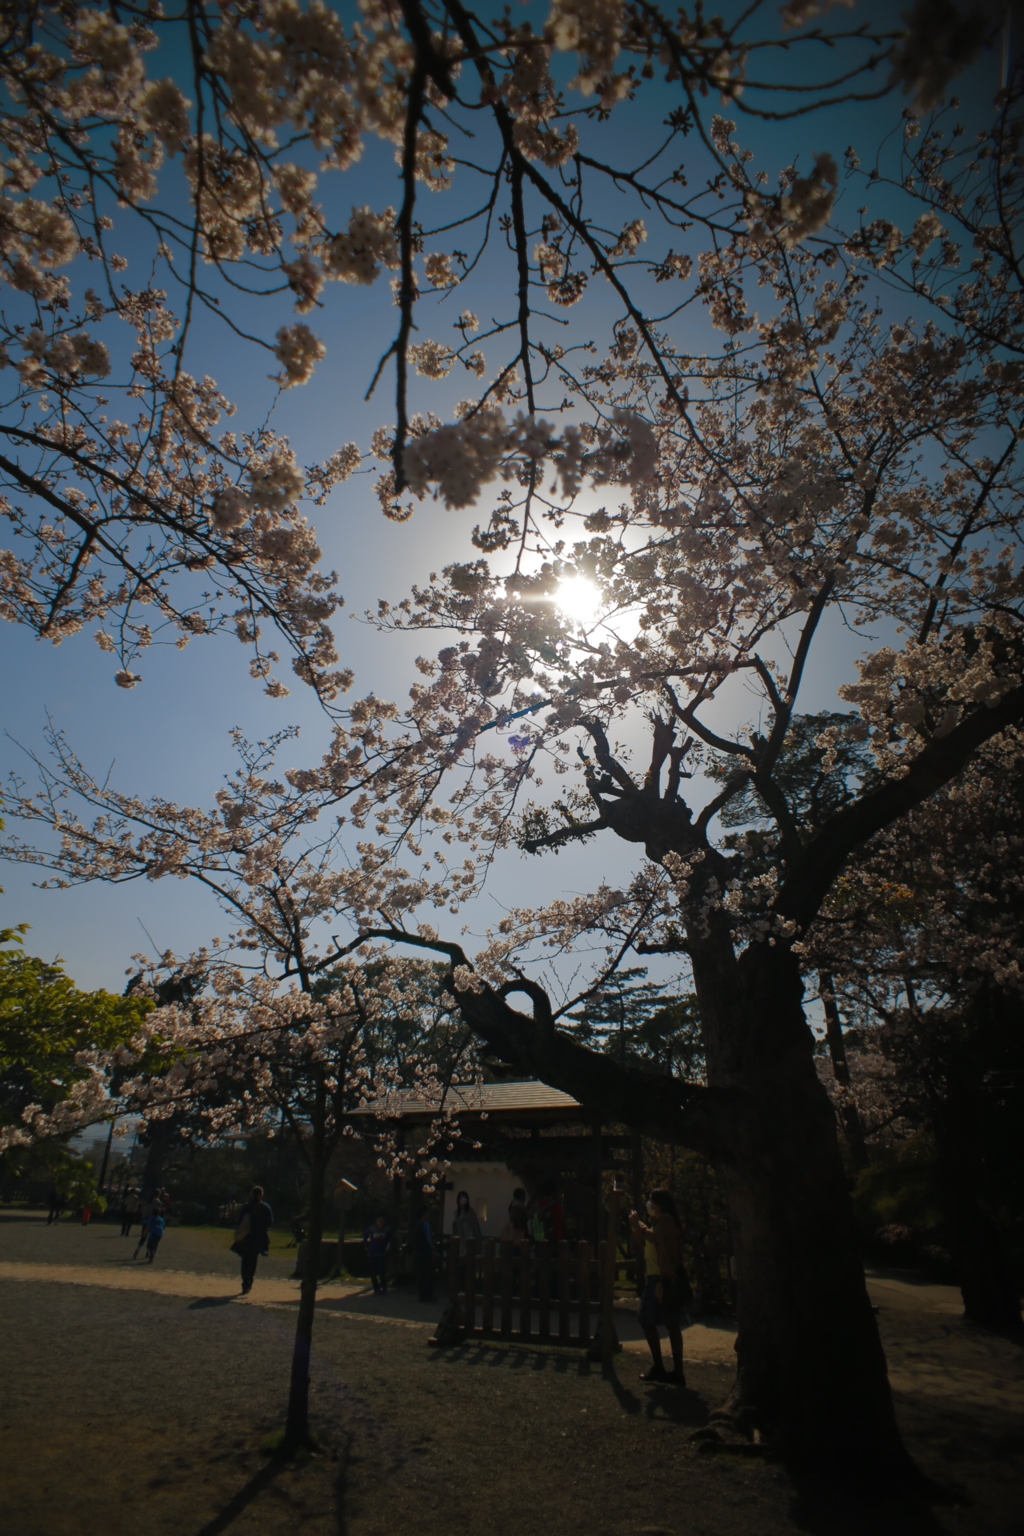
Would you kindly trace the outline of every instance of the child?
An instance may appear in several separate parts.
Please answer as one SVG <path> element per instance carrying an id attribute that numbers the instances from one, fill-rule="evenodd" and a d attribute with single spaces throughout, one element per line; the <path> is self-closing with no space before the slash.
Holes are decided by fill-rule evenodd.
<path id="1" fill-rule="evenodd" d="M 161 1211 L 157 1208 L 150 1216 L 147 1228 L 147 1262 L 153 1262 L 157 1248 L 161 1240 L 166 1224 L 165 1219 Z"/>
<path id="2" fill-rule="evenodd" d="M 142 1203 L 141 1210 L 140 1235 L 135 1249 L 133 1253 L 133 1259 L 137 1258 L 140 1252 L 146 1243 L 150 1220 L 154 1214 L 162 1214 L 162 1204 L 157 1191 Z"/>

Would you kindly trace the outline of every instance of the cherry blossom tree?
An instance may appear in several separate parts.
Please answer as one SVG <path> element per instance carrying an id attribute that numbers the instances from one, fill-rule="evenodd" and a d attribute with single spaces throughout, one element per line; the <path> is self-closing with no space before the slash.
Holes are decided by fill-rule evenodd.
<path id="1" fill-rule="evenodd" d="M 382 510 L 399 521 L 440 506 L 477 517 L 466 555 L 375 616 L 381 628 L 444 633 L 401 710 L 373 696 L 350 707 L 318 766 L 295 769 L 259 840 L 236 856 L 263 867 L 286 830 L 343 803 L 353 837 L 329 842 L 293 881 L 343 928 L 314 962 L 335 963 L 375 941 L 446 955 L 461 1016 L 507 1062 L 721 1163 L 739 1271 L 739 1367 L 731 1417 L 774 1436 L 793 1463 L 880 1482 L 909 1475 L 863 1275 L 832 1109 L 817 1075 L 802 999 L 815 923 L 849 860 L 964 772 L 977 752 L 1023 720 L 1019 451 L 1022 377 L 1020 78 L 1012 70 L 995 99 L 943 104 L 952 77 L 985 40 L 981 22 L 922 2 L 888 35 L 810 4 L 668 18 L 646 0 L 554 0 L 532 20 L 489 22 L 456 0 L 366 0 L 358 30 L 321 5 L 266 2 L 185 9 L 193 71 L 189 102 L 174 82 L 144 82 L 141 56 L 164 23 L 128 11 L 86 12 L 39 63 L 60 99 L 46 97 L 27 36 L 10 50 L 37 142 L 88 148 L 80 189 L 55 211 L 103 250 L 94 176 L 188 261 L 184 318 L 206 303 L 197 273 L 280 282 L 308 316 L 327 282 L 395 277 L 396 329 L 380 360 L 394 380 L 394 420 L 373 437 Z M 108 798 L 61 746 L 59 768 L 36 799 L 15 785 L 12 810 L 58 827 L 62 848 L 19 850 L 73 878 L 121 878 L 126 846 L 148 875 L 180 872 L 209 841 L 193 872 L 214 885 L 250 803 L 230 791 L 216 816 Z M 559 1024 L 634 954 L 676 954 L 693 975 L 707 1080 L 657 1076 L 588 1049 Z M 293 536 L 300 480 L 287 444 L 264 436 L 211 445 L 189 417 L 188 453 L 174 447 L 180 346 L 165 333 L 156 402 L 171 400 L 171 441 L 208 521 L 262 542 L 267 506 Z M 637 869 L 576 899 L 509 911 L 479 956 L 428 928 L 418 909 L 455 907 L 516 846 L 532 854 L 599 837 L 637 852 Z M 838 690 L 854 713 L 820 732 L 824 764 L 859 742 L 872 767 L 839 802 L 808 810 L 779 774 L 810 670 L 842 624 L 863 636 L 864 657 Z M 881 99 L 902 88 L 908 105 L 843 156 L 816 144 L 770 175 L 747 142 L 767 123 L 798 117 L 823 136 L 814 107 Z M 395 146 L 398 205 L 333 218 L 316 198 L 374 137 Z M 466 307 L 443 342 L 421 334 L 427 318 L 498 258 L 506 261 L 508 305 L 484 324 Z M 150 175 L 163 152 L 180 152 L 194 211 L 186 233 L 152 210 Z M 49 390 L 85 320 L 66 334 L 59 305 L 37 341 L 11 333 L 18 362 L 39 354 Z M 39 610 L 81 599 L 88 545 L 76 533 L 59 569 L 44 567 Z M 282 385 L 308 378 L 319 343 L 305 320 L 273 343 Z M 564 999 L 536 961 L 604 943 L 585 986 Z M 645 100 L 665 127 L 639 158 L 620 146 L 615 123 Z M 455 372 L 477 381 L 448 421 L 412 399 Z M 305 484 L 324 490 L 357 467 L 360 450 L 332 449 Z M 31 264 L 33 219 L 30 169 L 8 219 Z M 467 184 L 482 192 L 431 225 L 421 200 Z M 101 821 L 80 823 L 61 802 L 62 785 L 93 801 Z M 261 894 L 255 931 L 280 934 L 277 904 Z M 793 54 L 829 60 L 825 75 L 786 73 Z M 721 814 L 745 802 L 761 810 L 725 834 Z M 285 979 L 310 969 L 275 937 Z M 38 28 L 67 29 L 64 13 L 39 9 Z M 327 649 L 298 668 L 317 682 Z M 61 437 L 52 477 L 71 473 Z M 710 790 L 704 767 L 729 763 Z"/>
<path id="2" fill-rule="evenodd" d="M 338 661 L 328 623 L 340 599 L 298 501 L 318 502 L 361 464 L 360 448 L 345 442 L 304 471 L 284 438 L 269 429 L 222 430 L 233 409 L 212 378 L 187 371 L 197 329 L 221 324 L 232 344 L 262 349 L 280 391 L 307 383 L 326 349 L 306 319 L 280 325 L 273 337 L 253 334 L 239 301 L 288 295 L 300 316 L 315 310 L 326 281 L 371 284 L 381 272 L 394 272 L 400 321 L 380 366 L 394 360 L 397 426 L 376 444 L 394 463 L 378 488 L 389 516 L 409 515 L 397 497 L 445 465 L 448 497 L 463 505 L 500 454 L 508 431 L 493 412 L 502 399 L 522 400 L 532 415 L 536 389 L 547 374 L 573 391 L 562 349 L 534 335 L 534 271 L 555 308 L 573 305 L 587 287 L 586 261 L 610 281 L 653 358 L 659 349 L 624 282 L 646 232 L 636 218 L 616 234 L 582 217 L 563 181 L 567 165 L 613 187 L 628 185 L 682 230 L 695 218 L 713 233 L 729 225 L 665 182 L 652 186 L 580 151 L 580 130 L 660 76 L 678 92 L 666 146 L 702 123 L 698 102 L 710 89 L 755 117 L 801 114 L 821 103 L 884 94 L 892 77 L 933 96 L 979 38 L 952 15 L 938 32 L 920 4 L 908 30 L 806 24 L 822 6 L 787 5 L 783 30 L 751 31 L 752 17 L 668 20 L 647 3 L 555 1 L 540 23 L 486 22 L 460 4 L 363 0 L 358 27 L 318 0 L 304 9 L 294 0 L 75 7 L 30 0 L 6 11 L 0 41 L 2 192 L 0 200 L 0 276 L 11 302 L 0 317 L 0 360 L 9 382 L 0 425 L 0 482 L 13 541 L 0 561 L 0 613 L 56 643 L 94 624 L 97 643 L 118 658 L 117 684 L 132 688 L 146 647 L 228 628 L 254 649 L 253 670 L 276 695 L 286 691 L 259 631 L 269 620 L 291 651 L 295 671 L 330 703 L 350 679 Z M 486 246 L 508 183 L 514 313 L 473 340 L 478 321 L 465 310 L 452 343 L 416 338 L 416 305 L 429 293 L 443 300 L 475 263 L 440 237 L 459 229 Z M 480 341 L 515 342 L 471 408 L 475 429 L 458 426 L 412 451 L 426 420 L 411 412 L 410 373 L 437 380 L 457 367 L 476 380 L 490 372 Z M 457 159 L 448 124 L 465 136 L 484 111 L 491 123 L 492 164 L 461 163 L 485 189 L 473 212 L 428 234 L 417 214 L 417 197 L 451 188 Z M 375 139 L 396 147 L 401 206 L 339 214 L 317 200 Z M 783 89 L 783 105 L 771 101 L 773 59 L 820 54 L 822 43 L 844 49 L 844 65 Z M 830 185 L 819 170 L 789 192 L 786 215 L 795 230 L 827 207 Z M 580 68 L 569 84 L 584 105 L 572 107 L 552 72 L 553 61 L 576 52 Z M 546 222 L 534 256 L 524 207 L 527 194 L 542 197 Z M 669 252 L 660 268 L 665 279 L 686 278 L 693 258 Z M 713 197 L 729 175 L 719 151 Z M 128 265 L 146 276 L 126 285 Z"/>
<path id="3" fill-rule="evenodd" d="M 391 862 L 344 868 L 338 771 L 329 785 L 303 770 L 276 776 L 273 762 L 283 738 L 253 745 L 236 736 L 240 764 L 209 812 L 123 795 L 94 780 L 57 734 L 47 785 L 41 798 L 21 801 L 22 815 L 58 828 L 63 847 L 49 852 L 18 846 L 14 854 L 57 870 L 59 885 L 97 878 L 116 883 L 167 876 L 194 880 L 214 895 L 232 927 L 226 938 L 183 961 L 169 954 L 143 968 L 122 1008 L 140 1015 L 129 1038 L 78 1052 L 83 1089 L 48 1113 L 42 1104 L 29 1105 L 8 1138 L 22 1143 L 118 1114 L 139 1115 L 158 1138 L 164 1129 L 208 1143 L 284 1129 L 293 1135 L 309 1176 L 308 1257 L 301 1284 L 284 1441 L 288 1450 L 309 1442 L 309 1365 L 324 1226 L 327 1170 L 343 1139 L 354 1135 L 351 1113 L 371 1105 L 379 1165 L 400 1174 L 416 1173 L 425 1191 L 437 1186 L 455 1118 L 446 1087 L 459 1064 L 472 1072 L 472 1054 L 450 1036 L 451 1004 L 440 1001 L 436 967 L 360 948 L 358 959 L 345 956 L 332 936 L 332 920 L 348 912 L 365 921 L 368 901 L 395 909 L 427 889 Z M 435 1117 L 417 1147 L 397 1148 L 386 1122 L 399 1096 L 411 1092 Z M 98 813 L 88 825 L 77 816 L 76 801 Z M 401 1052 L 386 1048 L 397 1028 L 403 1036 Z M 434 882 L 435 899 L 446 900 L 444 879 Z"/>

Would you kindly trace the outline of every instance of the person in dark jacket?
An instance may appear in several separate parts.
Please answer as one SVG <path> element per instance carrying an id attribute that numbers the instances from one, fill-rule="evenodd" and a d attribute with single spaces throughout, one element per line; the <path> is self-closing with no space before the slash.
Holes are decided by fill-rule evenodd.
<path id="1" fill-rule="evenodd" d="M 412 1229 L 411 1240 L 418 1286 L 419 1300 L 424 1303 L 434 1301 L 434 1282 L 435 1258 L 434 1239 L 427 1208 L 422 1207 Z"/>
<path id="2" fill-rule="evenodd" d="M 241 1264 L 241 1294 L 248 1294 L 251 1290 L 259 1256 L 269 1254 L 269 1233 L 273 1220 L 273 1211 L 265 1200 L 263 1188 L 256 1185 L 240 1212 L 235 1241 L 232 1245 L 232 1251 L 239 1255 Z"/>
<path id="3" fill-rule="evenodd" d="M 374 1222 L 363 1231 L 363 1244 L 369 1259 L 370 1274 L 374 1292 L 383 1295 L 387 1293 L 387 1254 L 393 1238 L 392 1229 L 387 1225 L 385 1216 L 379 1215 Z"/>

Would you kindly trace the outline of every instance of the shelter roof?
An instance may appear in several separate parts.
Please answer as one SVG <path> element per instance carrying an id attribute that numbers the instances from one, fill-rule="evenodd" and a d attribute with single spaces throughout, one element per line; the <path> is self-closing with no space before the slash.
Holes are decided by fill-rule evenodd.
<path id="1" fill-rule="evenodd" d="M 581 1103 L 568 1094 L 536 1080 L 525 1081 L 453 1085 L 448 1091 L 447 1107 L 456 1112 L 461 1120 L 483 1117 L 499 1120 L 517 1120 L 574 1121 L 585 1117 Z M 413 1093 L 390 1096 L 386 1103 L 372 1104 L 353 1113 L 357 1116 L 379 1116 L 406 1121 L 433 1119 L 438 1112 L 438 1106 Z"/>

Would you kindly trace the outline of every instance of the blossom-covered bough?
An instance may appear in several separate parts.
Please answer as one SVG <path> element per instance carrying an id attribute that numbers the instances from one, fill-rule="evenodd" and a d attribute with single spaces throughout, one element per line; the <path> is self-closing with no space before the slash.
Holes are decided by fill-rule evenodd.
<path id="1" fill-rule="evenodd" d="M 395 362 L 397 430 L 386 437 L 395 468 L 379 489 L 391 515 L 408 514 L 394 497 L 439 462 L 440 445 L 406 458 L 407 439 L 429 419 L 410 416 L 409 368 L 436 379 L 458 364 L 474 379 L 489 371 L 467 311 L 452 345 L 416 338 L 417 254 L 423 250 L 424 286 L 443 297 L 465 275 L 469 258 L 426 242 L 416 195 L 450 188 L 454 166 L 445 120 L 458 109 L 464 134 L 483 109 L 497 127 L 494 166 L 466 165 L 492 184 L 477 213 L 454 221 L 485 242 L 509 179 L 517 261 L 518 315 L 492 332 L 514 331 L 517 346 L 472 405 L 485 423 L 488 402 L 522 398 L 533 412 L 537 384 L 560 360 L 532 331 L 531 267 L 537 262 L 552 303 L 571 305 L 587 285 L 581 259 L 596 261 L 631 307 L 616 268 L 643 240 L 641 223 L 613 236 L 571 214 L 562 230 L 563 168 L 579 151 L 579 130 L 550 72 L 552 53 L 580 49 L 584 115 L 603 114 L 656 68 L 692 99 L 711 88 L 731 98 L 742 92 L 751 40 L 715 19 L 679 29 L 650 5 L 554 6 L 540 31 L 503 22 L 496 31 L 462 6 L 365 0 L 357 27 L 322 2 L 135 4 L 71 7 L 32 0 L 6 9 L 0 35 L 0 285 L 0 358 L 6 384 L 0 423 L 0 484 L 13 541 L 0 560 L 0 613 L 56 643 L 94 624 L 97 643 L 118 658 L 117 683 L 132 688 L 146 647 L 228 629 L 254 648 L 253 670 L 276 696 L 287 692 L 259 630 L 275 625 L 299 675 L 330 705 L 350 677 L 337 663 L 329 622 L 339 597 L 298 502 L 318 502 L 361 463 L 357 445 L 338 442 L 319 464 L 303 471 L 286 441 L 269 430 L 224 431 L 232 407 L 209 376 L 187 370 L 197 331 L 219 324 L 230 342 L 263 350 L 279 389 L 306 384 L 326 349 L 303 319 L 256 336 L 238 301 L 287 294 L 300 315 L 315 309 L 326 281 L 371 284 L 383 270 L 394 272 L 401 322 L 384 358 Z M 340 211 L 317 198 L 375 139 L 397 146 L 401 206 Z M 800 87 L 798 108 L 885 89 L 877 73 L 894 39 L 847 27 L 832 31 L 858 48 L 852 67 Z M 539 258 L 531 257 L 523 204 L 525 188 L 544 191 L 547 221 Z M 759 58 L 795 44 L 818 48 L 818 30 L 761 40 Z M 657 205 L 686 219 L 708 216 L 659 192 Z M 690 259 L 670 257 L 665 272 L 682 277 Z M 692 125 L 688 107 L 669 132 L 670 140 Z M 917 66 L 901 54 L 896 66 L 909 78 Z M 793 25 L 815 10 L 791 6 Z"/>
<path id="2" fill-rule="evenodd" d="M 260 846 L 340 809 L 349 821 L 309 886 L 336 924 L 325 962 L 382 941 L 444 954 L 461 1014 L 494 1053 L 605 1111 L 714 1156 L 728 1186 L 739 1283 L 739 1369 L 730 1417 L 773 1437 L 793 1463 L 868 1482 L 908 1476 L 876 1328 L 868 1302 L 831 1107 L 817 1076 L 801 998 L 820 912 L 849 860 L 965 771 L 974 755 L 1024 719 L 1019 445 L 1024 341 L 1020 256 L 1022 140 L 1018 70 L 970 87 L 965 108 L 942 104 L 952 77 L 985 40 L 977 22 L 921 2 L 892 34 L 874 33 L 843 6 L 743 7 L 733 20 L 664 12 L 643 0 L 553 0 L 528 19 L 488 19 L 455 0 L 365 0 L 357 29 L 322 5 L 185 6 L 192 61 L 188 134 L 175 86 L 143 85 L 128 6 L 84 26 L 101 90 L 131 70 L 136 134 L 119 133 L 109 183 L 141 218 L 157 144 L 180 149 L 195 213 L 187 231 L 158 230 L 184 280 L 183 330 L 210 282 L 279 282 L 306 317 L 273 342 L 283 384 L 306 380 L 318 355 L 314 311 L 326 282 L 392 279 L 397 314 L 377 375 L 394 380 L 394 417 L 371 441 L 386 516 L 472 515 L 466 555 L 375 616 L 380 626 L 444 634 L 401 710 L 373 696 L 350 707 L 319 765 L 297 768 Z M 677 955 L 692 972 L 703 1028 L 707 1082 L 655 1079 L 589 1051 L 557 1027 L 568 1008 L 536 968 L 537 949 L 560 955 L 605 939 L 594 985 L 633 953 Z M 14 786 L 12 810 L 58 828 L 62 846 L 13 849 L 76 879 L 185 872 L 212 879 L 189 839 L 223 850 L 249 813 L 231 792 L 215 816 L 109 798 L 58 743 L 58 767 L 37 799 Z M 426 924 L 423 912 L 457 909 L 509 850 L 538 853 L 599 836 L 631 847 L 636 871 L 574 900 L 509 911 L 480 956 Z M 822 728 L 825 760 L 857 742 L 872 769 L 810 819 L 779 772 L 811 674 L 843 628 L 862 637 L 864 659 L 838 690 L 851 711 Z M 268 494 L 288 523 L 300 488 L 280 439 L 209 443 L 205 428 L 189 438 L 217 486 L 207 522 L 258 538 Z M 805 137 L 827 133 L 815 106 L 876 100 L 902 87 L 908 103 L 884 138 L 870 119 L 856 148 L 816 142 L 772 176 L 754 164 L 750 129 L 798 117 Z M 319 197 L 378 138 L 396 157 L 393 201 L 340 214 Z M 358 466 L 360 450 L 334 444 L 308 482 L 323 492 Z M 664 132 L 632 156 L 616 125 L 645 104 Z M 417 400 L 455 373 L 473 382 L 447 421 Z M 56 377 L 59 307 L 37 347 L 48 382 Z M 181 353 L 168 344 L 158 391 L 172 411 Z M 102 820 L 80 823 L 60 796 L 68 788 L 93 802 Z M 724 836 L 718 817 L 745 802 L 759 813 Z M 508 295 L 484 323 L 467 304 L 479 276 L 487 307 Z M 84 591 L 73 556 L 52 590 Z M 453 200 L 432 226 L 423 211 L 428 193 Z M 447 342 L 423 334 L 427 314 L 447 319 Z"/>

